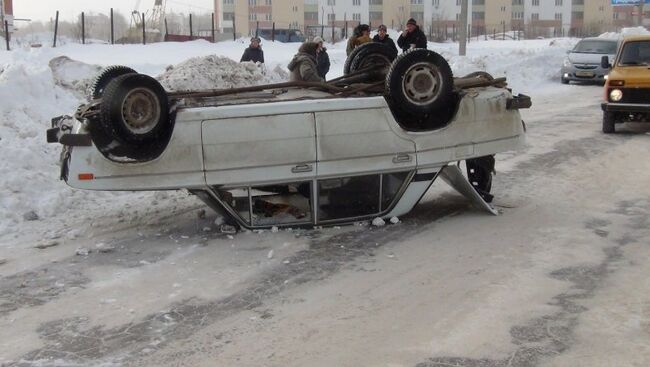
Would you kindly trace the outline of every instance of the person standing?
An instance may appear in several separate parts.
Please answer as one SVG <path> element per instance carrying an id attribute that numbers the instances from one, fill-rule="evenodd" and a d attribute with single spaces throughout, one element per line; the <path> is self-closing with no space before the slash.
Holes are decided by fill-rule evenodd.
<path id="1" fill-rule="evenodd" d="M 421 30 L 414 19 L 412 17 L 407 21 L 406 28 L 399 37 L 397 41 L 398 46 L 405 52 L 412 48 L 427 48 L 427 41 L 426 36 Z"/>
<path id="2" fill-rule="evenodd" d="M 317 52 L 317 61 L 318 75 L 325 80 L 328 72 L 330 68 L 330 62 L 329 55 L 327 54 L 327 50 L 323 45 L 324 42 L 322 38 L 318 36 L 314 38 L 313 42 L 319 45 Z"/>
<path id="3" fill-rule="evenodd" d="M 373 38 L 373 42 L 376 42 L 381 43 L 389 47 L 397 54 L 397 50 L 396 46 L 394 42 L 387 33 L 387 27 L 383 24 L 378 27 L 378 32 Z"/>
<path id="4" fill-rule="evenodd" d="M 288 65 L 288 69 L 290 70 L 290 81 L 324 82 L 324 79 L 319 76 L 317 62 L 317 52 L 319 45 L 314 42 L 306 42 L 300 46 L 299 51 L 293 58 Z"/>
<path id="5" fill-rule="evenodd" d="M 353 35 L 348 41 L 346 51 L 347 56 L 349 56 L 353 49 L 357 47 L 362 44 L 367 43 L 372 41 L 369 36 L 370 30 L 369 25 L 365 24 L 360 24 L 353 30 Z"/>
<path id="6" fill-rule="evenodd" d="M 246 48 L 241 58 L 240 62 L 257 62 L 264 63 L 264 56 L 263 51 L 261 48 L 261 39 L 257 37 L 251 37 L 250 44 L 248 48 Z"/>

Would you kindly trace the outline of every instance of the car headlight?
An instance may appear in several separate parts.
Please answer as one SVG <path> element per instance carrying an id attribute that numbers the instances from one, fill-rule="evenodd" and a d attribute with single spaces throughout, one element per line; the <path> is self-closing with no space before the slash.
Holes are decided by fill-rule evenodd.
<path id="1" fill-rule="evenodd" d="M 617 102 L 621 100 L 623 96 L 623 92 L 619 89 L 614 89 L 610 91 L 609 96 L 612 101 Z"/>
<path id="2" fill-rule="evenodd" d="M 565 58 L 563 64 L 564 67 L 571 67 L 572 65 L 571 60 L 570 62 L 569 58 Z"/>

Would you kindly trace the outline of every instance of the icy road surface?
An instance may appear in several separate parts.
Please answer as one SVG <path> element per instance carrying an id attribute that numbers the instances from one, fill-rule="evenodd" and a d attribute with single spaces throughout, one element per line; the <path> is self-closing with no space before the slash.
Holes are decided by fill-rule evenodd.
<path id="1" fill-rule="evenodd" d="M 533 98 L 534 108 L 523 113 L 528 129 L 528 149 L 521 154 L 497 155 L 497 175 L 493 184 L 498 218 L 479 212 L 440 182 L 402 223 L 380 227 L 364 226 L 225 235 L 203 230 L 215 220 L 210 211 L 205 219 L 196 219 L 201 203 L 154 216 L 150 225 L 97 228 L 95 235 L 25 242 L 26 234 L 2 252 L 5 263 L 0 266 L 0 364 L 10 366 L 440 366 L 494 367 L 499 366 L 646 366 L 650 364 L 650 165 L 650 136 L 643 126 L 628 126 L 615 136 L 600 133 L 600 86 L 560 86 L 552 93 Z M 59 244 L 38 250 L 34 244 Z"/>

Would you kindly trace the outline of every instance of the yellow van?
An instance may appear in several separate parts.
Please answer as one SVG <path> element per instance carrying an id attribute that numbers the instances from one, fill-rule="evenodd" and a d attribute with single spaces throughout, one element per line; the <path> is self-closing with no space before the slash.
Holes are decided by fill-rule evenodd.
<path id="1" fill-rule="evenodd" d="M 602 129 L 604 133 L 615 133 L 615 124 L 626 122 L 650 122 L 650 35 L 627 37 L 623 40 L 615 58 L 611 65 L 608 56 L 602 56 L 601 66 L 611 68 L 605 87 L 605 101 L 601 105 L 603 112 L 603 122 Z"/>

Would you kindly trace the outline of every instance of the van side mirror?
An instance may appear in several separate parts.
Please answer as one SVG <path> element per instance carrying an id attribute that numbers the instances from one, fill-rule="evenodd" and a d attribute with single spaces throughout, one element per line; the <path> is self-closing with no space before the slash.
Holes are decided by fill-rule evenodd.
<path id="1" fill-rule="evenodd" d="M 601 61 L 601 67 L 605 69 L 607 69 L 611 68 L 611 67 L 608 56 L 602 56 Z"/>

